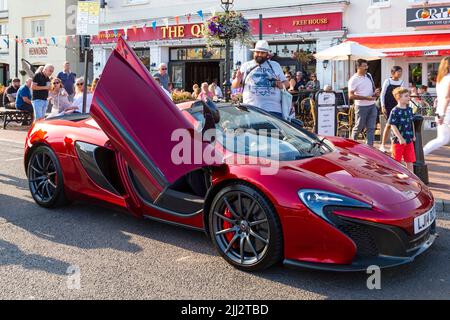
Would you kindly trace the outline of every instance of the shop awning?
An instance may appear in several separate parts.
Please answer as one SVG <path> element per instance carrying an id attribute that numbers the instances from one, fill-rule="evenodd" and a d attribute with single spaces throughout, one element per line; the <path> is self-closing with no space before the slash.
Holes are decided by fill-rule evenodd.
<path id="1" fill-rule="evenodd" d="M 431 34 L 409 35 L 382 36 L 368 37 L 349 37 L 348 40 L 357 42 L 362 45 L 384 52 L 389 57 L 395 57 L 436 56 L 450 55 L 450 33 L 445 34 Z"/>

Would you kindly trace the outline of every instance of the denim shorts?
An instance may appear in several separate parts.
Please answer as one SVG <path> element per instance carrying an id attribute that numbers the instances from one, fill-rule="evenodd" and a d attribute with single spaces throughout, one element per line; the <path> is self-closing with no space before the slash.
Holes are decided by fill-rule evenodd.
<path id="1" fill-rule="evenodd" d="M 34 111 L 34 116 L 35 120 L 37 120 L 45 118 L 46 111 L 48 106 L 48 101 L 46 100 L 33 100 L 32 103 Z"/>

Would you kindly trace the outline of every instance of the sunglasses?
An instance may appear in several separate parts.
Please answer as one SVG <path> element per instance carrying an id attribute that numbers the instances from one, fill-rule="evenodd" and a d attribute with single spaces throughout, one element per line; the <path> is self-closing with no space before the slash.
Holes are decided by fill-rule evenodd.
<path id="1" fill-rule="evenodd" d="M 53 82 L 54 85 L 59 84 L 61 84 L 61 82 Z"/>
<path id="2" fill-rule="evenodd" d="M 78 83 L 75 85 L 80 86 L 84 85 L 84 83 Z"/>

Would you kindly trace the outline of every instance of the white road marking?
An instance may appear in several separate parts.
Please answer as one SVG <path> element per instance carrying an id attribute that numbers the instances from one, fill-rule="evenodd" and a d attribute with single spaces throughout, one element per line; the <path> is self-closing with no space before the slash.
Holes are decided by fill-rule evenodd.
<path id="1" fill-rule="evenodd" d="M 5 142 L 14 144 L 23 146 L 25 145 L 25 141 L 21 142 L 16 141 L 18 140 L 4 139 L 0 139 L 0 142 Z"/>
<path id="2" fill-rule="evenodd" d="M 3 160 L 4 161 L 9 162 L 14 161 L 21 160 L 24 158 L 22 157 L 18 158 L 15 158 Z"/>

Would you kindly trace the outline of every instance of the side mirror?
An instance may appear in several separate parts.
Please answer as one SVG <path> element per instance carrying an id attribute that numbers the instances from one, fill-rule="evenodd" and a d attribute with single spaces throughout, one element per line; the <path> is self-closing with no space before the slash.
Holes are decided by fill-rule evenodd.
<path id="1" fill-rule="evenodd" d="M 203 128 L 202 133 L 205 134 L 205 132 L 211 129 L 215 129 L 216 128 L 216 124 L 220 122 L 220 113 L 216 105 L 212 100 L 208 99 L 206 100 L 208 101 L 202 101 L 203 105 L 203 113 L 205 121 Z"/>

